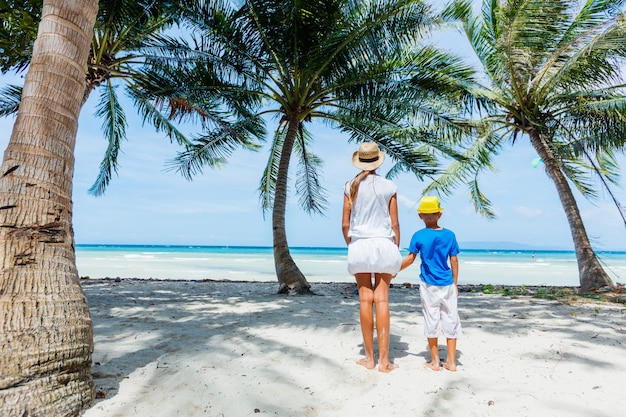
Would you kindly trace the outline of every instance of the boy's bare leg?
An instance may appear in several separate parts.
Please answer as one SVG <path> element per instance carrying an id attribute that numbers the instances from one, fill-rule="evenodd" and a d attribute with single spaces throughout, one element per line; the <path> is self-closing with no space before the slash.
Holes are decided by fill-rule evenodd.
<path id="1" fill-rule="evenodd" d="M 428 342 L 429 351 L 431 356 L 431 361 L 426 363 L 426 366 L 434 371 L 440 371 L 439 359 L 438 348 L 438 338 L 427 338 Z"/>
<path id="2" fill-rule="evenodd" d="M 390 372 L 398 366 L 390 362 L 388 358 L 390 339 L 390 318 L 388 296 L 388 292 L 392 276 L 388 274 L 376 274 L 374 292 L 374 301 L 376 308 L 376 325 L 379 353 L 379 363 L 378 370 L 381 372 Z"/>
<path id="3" fill-rule="evenodd" d="M 447 357 L 446 361 L 442 365 L 445 369 L 455 373 L 457 369 L 456 364 L 456 346 L 457 338 L 447 338 Z"/>
<path id="4" fill-rule="evenodd" d="M 357 282 L 360 304 L 360 321 L 364 345 L 365 357 L 357 361 L 358 364 L 372 370 L 375 366 L 373 344 L 373 327 L 374 325 L 373 312 L 374 292 L 372 288 L 371 273 L 354 274 Z"/>

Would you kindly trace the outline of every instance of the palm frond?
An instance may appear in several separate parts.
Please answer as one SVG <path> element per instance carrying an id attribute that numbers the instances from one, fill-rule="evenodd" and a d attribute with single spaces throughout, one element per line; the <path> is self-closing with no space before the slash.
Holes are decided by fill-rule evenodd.
<path id="1" fill-rule="evenodd" d="M 626 207 L 620 203 L 611 186 L 606 181 L 610 182 L 614 185 L 619 186 L 620 172 L 620 168 L 612 152 L 605 152 L 595 155 L 603 174 L 598 174 L 598 175 L 611 199 L 616 207 L 626 227 Z"/>
<path id="2" fill-rule="evenodd" d="M 483 132 L 476 136 L 476 140 L 462 153 L 463 158 L 458 158 L 452 161 L 444 172 L 434 180 L 432 184 L 426 188 L 430 191 L 434 191 L 438 194 L 446 195 L 450 195 L 455 188 L 462 184 L 469 184 L 477 179 L 478 174 L 484 170 L 494 170 L 494 165 L 493 160 L 499 153 L 505 144 L 506 138 L 484 128 Z M 475 206 L 480 207 L 484 205 L 483 201 L 489 201 L 479 193 L 470 193 Z M 478 188 L 477 183 L 472 187 Z"/>
<path id="3" fill-rule="evenodd" d="M 596 200 L 598 197 L 598 192 L 594 184 L 593 178 L 590 176 L 591 166 L 583 160 L 579 159 L 568 159 L 560 158 L 560 167 L 567 177 L 581 194 L 590 200 Z"/>
<path id="4" fill-rule="evenodd" d="M 102 129 L 108 144 L 104 157 L 100 165 L 99 173 L 94 183 L 89 189 L 89 193 L 99 196 L 104 193 L 112 177 L 113 173 L 117 173 L 118 165 L 118 158 L 121 141 L 126 138 L 126 131 L 127 123 L 125 114 L 115 91 L 115 86 L 109 81 L 102 90 L 100 96 L 100 100 L 95 115 L 99 118 L 103 120 Z"/>
<path id="5" fill-rule="evenodd" d="M 287 131 L 286 130 L 286 124 L 280 123 L 275 131 L 272 144 L 270 148 L 270 154 L 259 185 L 259 195 L 261 207 L 263 210 L 263 215 L 273 207 L 274 197 L 278 175 L 278 169 L 283 145 Z"/>
<path id="6" fill-rule="evenodd" d="M 533 82 L 535 89 L 545 91 L 558 92 L 565 90 L 603 88 L 612 84 L 621 78 L 619 60 L 623 61 L 626 56 L 626 19 L 621 15 L 614 16 L 608 7 L 616 2 L 587 2 L 575 18 L 571 21 L 563 22 L 569 24 L 559 43 L 554 46 L 551 52 L 551 57 L 544 62 Z"/>
<path id="7" fill-rule="evenodd" d="M 614 185 L 619 186 L 621 177 L 621 168 L 614 154 L 614 152 L 610 151 L 600 151 L 595 154 L 595 160 L 598 166 L 597 172 L 601 173 L 604 179 L 610 183 Z M 612 193 L 610 190 L 609 192 L 611 195 Z M 606 188 L 608 189 L 608 183 Z"/>
<path id="8" fill-rule="evenodd" d="M 491 202 L 481 190 L 479 186 L 479 182 L 475 179 L 467 183 L 470 196 L 471 196 L 471 201 L 473 202 L 475 211 L 483 216 L 488 219 L 495 219 L 496 215 L 493 210 Z"/>
<path id="9" fill-rule="evenodd" d="M 171 140 L 175 140 L 179 144 L 185 146 L 190 145 L 190 141 L 178 128 L 172 121 L 169 116 L 162 113 L 153 98 L 144 94 L 140 90 L 129 85 L 127 89 L 127 94 L 134 102 L 136 110 L 144 122 L 148 122 L 155 128 L 157 132 L 164 132 Z"/>
<path id="10" fill-rule="evenodd" d="M 623 207 L 618 200 L 610 184 L 619 186 L 620 172 L 620 168 L 614 155 L 611 150 L 603 150 L 595 153 L 594 157 L 585 151 L 584 153 L 590 168 L 586 168 L 601 182 L 603 188 L 610 197 L 617 209 L 625 225 L 626 225 L 626 213 Z"/>
<path id="11" fill-rule="evenodd" d="M 141 99 L 141 103 L 154 102 L 154 107 L 167 114 L 167 119 L 171 121 L 199 123 L 203 128 L 211 129 L 219 125 L 224 121 L 229 122 L 257 117 L 254 112 L 260 103 L 258 96 L 251 94 L 245 89 L 224 82 L 215 78 L 211 71 L 198 68 L 160 67 L 154 67 L 143 70 L 142 75 L 135 77 L 132 94 Z M 250 132 L 259 137 L 264 134 L 264 130 Z M 195 88 L 196 82 L 200 83 L 201 88 Z"/>
<path id="12" fill-rule="evenodd" d="M 16 114 L 18 110 L 21 99 L 22 91 L 22 87 L 15 85 L 6 85 L 0 89 L 0 117 L 5 117 L 9 115 Z"/>
<path id="13" fill-rule="evenodd" d="M 559 127 L 555 139 L 572 146 L 578 155 L 582 155 L 582 149 L 593 152 L 603 149 L 620 149 L 626 145 L 626 97 L 618 91 L 603 90 L 605 91 L 582 91 L 572 92 L 572 96 L 562 96 L 563 102 L 557 106 L 562 109 L 562 114 L 558 119 Z"/>
<path id="14" fill-rule="evenodd" d="M 263 122 L 257 118 L 251 118 L 229 123 L 222 121 L 215 129 L 195 138 L 192 144 L 187 146 L 186 150 L 179 153 L 177 157 L 167 164 L 168 170 L 175 170 L 190 181 L 194 176 L 202 173 L 204 167 L 218 168 L 224 164 L 236 149 L 245 149 L 255 151 L 259 149 L 259 145 L 254 140 L 250 132 L 255 132 L 262 128 Z"/>
<path id="15" fill-rule="evenodd" d="M 323 166 L 323 162 L 319 157 L 308 150 L 308 145 L 311 141 L 312 137 L 305 127 L 301 126 L 294 148 L 299 157 L 300 162 L 296 180 L 296 193 L 299 197 L 299 203 L 301 208 L 310 214 L 314 213 L 323 214 L 327 206 L 327 193 L 320 180 L 321 167 Z"/>

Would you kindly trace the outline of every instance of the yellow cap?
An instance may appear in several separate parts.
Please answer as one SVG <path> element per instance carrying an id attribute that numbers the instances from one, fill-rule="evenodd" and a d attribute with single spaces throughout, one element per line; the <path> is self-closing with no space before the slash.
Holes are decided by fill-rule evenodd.
<path id="1" fill-rule="evenodd" d="M 437 197 L 433 196 L 425 196 L 421 198 L 419 206 L 416 212 L 424 214 L 437 213 L 442 211 L 444 207 L 440 207 L 440 203 Z"/>

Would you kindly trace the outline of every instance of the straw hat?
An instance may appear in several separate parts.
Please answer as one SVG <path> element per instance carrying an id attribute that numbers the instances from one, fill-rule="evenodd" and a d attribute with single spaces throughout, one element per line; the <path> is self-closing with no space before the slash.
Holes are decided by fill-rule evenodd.
<path id="1" fill-rule="evenodd" d="M 363 142 L 359 147 L 359 149 L 353 153 L 352 162 L 355 167 L 365 171 L 371 171 L 376 169 L 384 163 L 385 151 L 380 151 L 377 144 L 373 142 Z"/>
<path id="2" fill-rule="evenodd" d="M 441 212 L 445 208 L 440 207 L 440 203 L 437 197 L 433 196 L 425 196 L 421 198 L 417 212 L 423 214 L 428 214 Z"/>

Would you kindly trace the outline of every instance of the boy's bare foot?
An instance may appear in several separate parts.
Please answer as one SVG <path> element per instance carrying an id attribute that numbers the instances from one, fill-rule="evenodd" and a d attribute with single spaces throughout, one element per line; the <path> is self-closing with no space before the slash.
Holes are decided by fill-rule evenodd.
<path id="1" fill-rule="evenodd" d="M 433 361 L 429 362 L 426 362 L 425 365 L 427 367 L 434 371 L 440 371 L 441 367 L 440 369 L 439 362 L 437 361 Z"/>
<path id="2" fill-rule="evenodd" d="M 374 361 L 367 358 L 363 358 L 356 361 L 357 364 L 362 366 L 370 370 L 373 369 L 374 369 L 375 365 Z"/>
<path id="3" fill-rule="evenodd" d="M 450 364 L 446 362 L 445 361 L 442 365 L 443 368 L 447 370 L 452 372 L 456 372 L 457 370 L 456 364 Z"/>
<path id="4" fill-rule="evenodd" d="M 381 372 L 387 373 L 392 371 L 397 368 L 399 366 L 392 363 L 388 362 L 385 364 L 379 364 L 378 370 Z"/>

